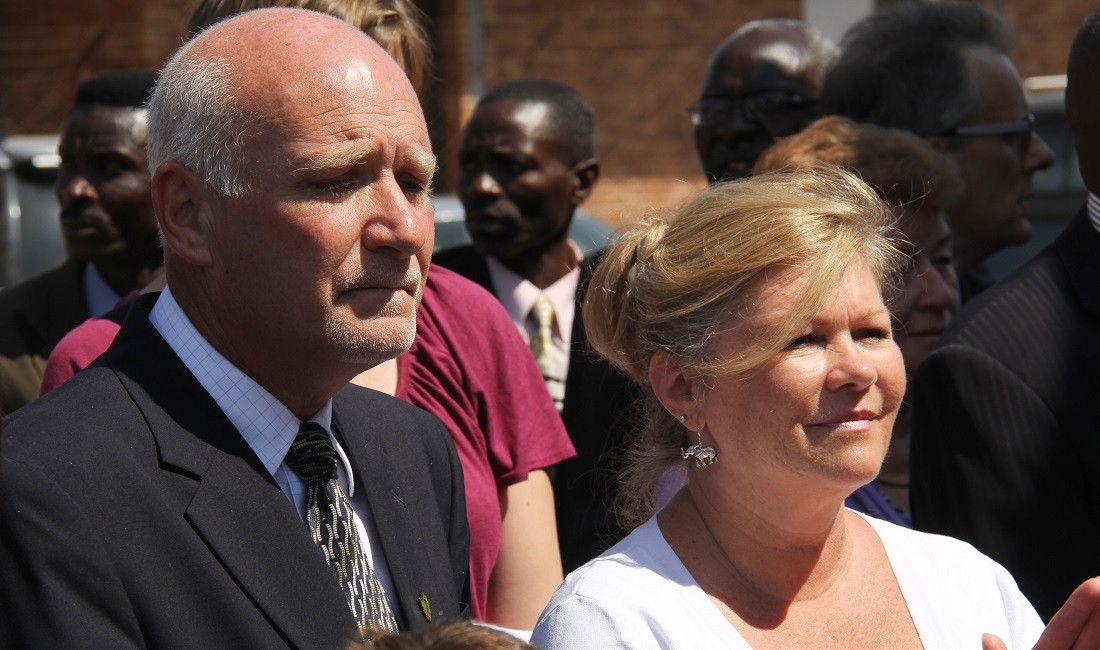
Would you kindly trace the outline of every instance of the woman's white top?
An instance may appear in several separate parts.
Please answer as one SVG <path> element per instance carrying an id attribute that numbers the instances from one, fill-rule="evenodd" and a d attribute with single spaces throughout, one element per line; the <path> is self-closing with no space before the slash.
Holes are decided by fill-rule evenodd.
<path id="1" fill-rule="evenodd" d="M 531 642 L 546 650 L 589 650 L 609 648 L 660 648 L 664 649 L 751 648 L 701 589 L 665 539 L 653 517 L 610 550 L 571 573 L 554 594 L 535 627 Z M 1045 626 L 1008 571 L 966 543 L 947 537 L 918 532 L 865 516 L 881 539 L 924 648 L 980 648 L 982 633 L 996 633 L 1011 650 L 1032 648 Z"/>

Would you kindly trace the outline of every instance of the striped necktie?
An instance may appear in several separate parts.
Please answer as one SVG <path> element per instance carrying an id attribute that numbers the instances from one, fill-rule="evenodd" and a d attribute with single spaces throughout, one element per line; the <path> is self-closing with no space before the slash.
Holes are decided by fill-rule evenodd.
<path id="1" fill-rule="evenodd" d="M 531 311 L 537 326 L 536 334 L 531 341 L 531 350 L 552 398 L 558 411 L 562 411 L 564 400 L 564 383 L 560 376 L 560 370 L 554 360 L 553 354 L 552 329 L 555 316 L 555 310 L 549 298 L 545 294 L 540 294 L 535 301 Z"/>
<path id="2" fill-rule="evenodd" d="M 377 579 L 361 545 L 350 503 L 339 484 L 336 471 L 337 456 L 326 430 L 315 422 L 303 422 L 283 462 L 302 479 L 307 488 L 306 519 L 313 541 L 322 550 L 326 562 L 337 575 L 353 615 L 361 629 L 375 628 L 391 633 L 397 633 L 397 625 L 381 584 Z"/>

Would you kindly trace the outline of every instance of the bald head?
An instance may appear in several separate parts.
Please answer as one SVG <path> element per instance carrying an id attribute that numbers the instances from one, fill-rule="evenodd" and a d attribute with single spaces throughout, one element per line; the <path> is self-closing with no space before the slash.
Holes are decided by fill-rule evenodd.
<path id="1" fill-rule="evenodd" d="M 151 102 L 150 166 L 154 170 L 169 159 L 183 164 L 225 195 L 236 196 L 249 188 L 244 147 L 249 138 L 270 126 L 280 131 L 313 103 L 310 99 L 356 82 L 376 96 L 405 97 L 412 88 L 402 69 L 377 43 L 352 26 L 336 18 L 318 12 L 285 8 L 264 8 L 238 14 L 207 29 L 177 51 L 165 67 Z M 422 121 L 422 113 L 414 95 L 401 106 Z"/>
<path id="2" fill-rule="evenodd" d="M 716 49 L 708 63 L 704 85 L 723 84 L 738 88 L 766 69 L 774 70 L 782 76 L 799 82 L 816 96 L 820 93 L 821 82 L 826 67 L 837 55 L 836 47 L 819 33 L 801 21 L 789 20 L 767 20 L 748 23 L 725 39 Z"/>
<path id="3" fill-rule="evenodd" d="M 165 66 L 150 106 L 150 162 L 154 165 L 153 200 L 164 237 L 168 287 L 197 329 L 222 354 L 302 418 L 314 412 L 356 373 L 406 351 L 415 332 L 415 314 L 432 249 L 433 225 L 429 190 L 436 163 L 415 92 L 400 66 L 368 36 L 334 17 L 304 10 L 279 8 L 249 11 L 215 25 L 185 45 Z"/>
<path id="4" fill-rule="evenodd" d="M 818 116 L 817 102 L 825 69 L 836 56 L 836 46 L 801 20 L 758 20 L 744 25 L 720 44 L 709 61 L 700 98 L 693 110 L 697 152 L 710 182 L 748 176 L 755 159 L 776 139 L 796 132 Z"/>

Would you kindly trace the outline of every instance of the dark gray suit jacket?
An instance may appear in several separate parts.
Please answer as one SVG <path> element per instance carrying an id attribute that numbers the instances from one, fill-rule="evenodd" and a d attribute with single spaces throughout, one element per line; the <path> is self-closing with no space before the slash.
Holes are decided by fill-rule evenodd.
<path id="1" fill-rule="evenodd" d="M 552 472 L 559 541 L 564 569 L 567 573 L 600 554 L 623 535 L 609 506 L 616 487 L 624 440 L 633 426 L 630 418 L 637 393 L 629 379 L 594 351 L 588 343 L 584 328 L 582 309 L 585 290 L 603 251 L 587 257 L 582 264 L 571 339 L 569 368 L 566 384 L 562 419 L 577 453 L 575 457 L 559 464 Z M 433 255 L 433 263 L 459 273 L 496 295 L 485 258 L 468 244 Z"/>
<path id="2" fill-rule="evenodd" d="M 63 265 L 0 292 L 0 410 L 9 413 L 38 397 L 48 355 L 62 337 L 89 317 L 82 284 L 83 264 L 70 260 Z"/>
<path id="3" fill-rule="evenodd" d="M 293 507 L 235 428 L 147 320 L 155 295 L 139 300 L 110 349 L 86 371 L 4 421 L 0 450 L 0 647 L 337 648 L 353 633 L 354 625 L 341 588 Z M 333 424 L 355 470 L 356 490 L 365 490 L 396 590 L 397 616 L 403 628 L 428 624 L 417 602 L 421 592 L 430 600 L 433 621 L 464 616 L 468 590 L 468 532 L 461 469 L 449 434 L 435 418 L 398 400 L 350 386 L 334 397 Z"/>
<path id="4" fill-rule="evenodd" d="M 912 446 L 912 508 L 916 527 L 965 539 L 1009 569 L 1043 618 L 1048 620 L 1081 581 L 1100 574 L 1100 373 L 1100 238 L 1082 209 L 1060 238 L 1028 264 L 966 305 L 915 377 Z"/>

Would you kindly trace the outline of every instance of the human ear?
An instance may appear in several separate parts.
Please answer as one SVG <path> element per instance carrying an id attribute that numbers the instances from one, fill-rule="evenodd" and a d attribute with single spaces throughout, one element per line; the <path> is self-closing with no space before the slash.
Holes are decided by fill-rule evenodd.
<path id="1" fill-rule="evenodd" d="M 154 208 L 160 225 L 165 248 L 170 250 L 177 256 L 194 265 L 210 266 L 212 258 L 209 242 L 209 232 L 210 192 L 193 172 L 175 162 L 166 162 L 157 169 L 153 177 L 151 186 Z"/>
<path id="2" fill-rule="evenodd" d="M 649 380 L 654 393 L 663 406 L 676 418 L 685 415 L 691 419 L 695 419 L 700 410 L 701 378 L 687 367 L 680 358 L 668 353 L 656 353 L 649 363 Z M 693 428 L 700 428 L 705 423 L 697 422 Z"/>
<path id="3" fill-rule="evenodd" d="M 571 170 L 575 178 L 575 184 L 572 199 L 573 206 L 578 206 L 586 200 L 591 193 L 593 187 L 599 176 L 599 166 L 596 158 L 591 158 L 575 164 Z"/>

